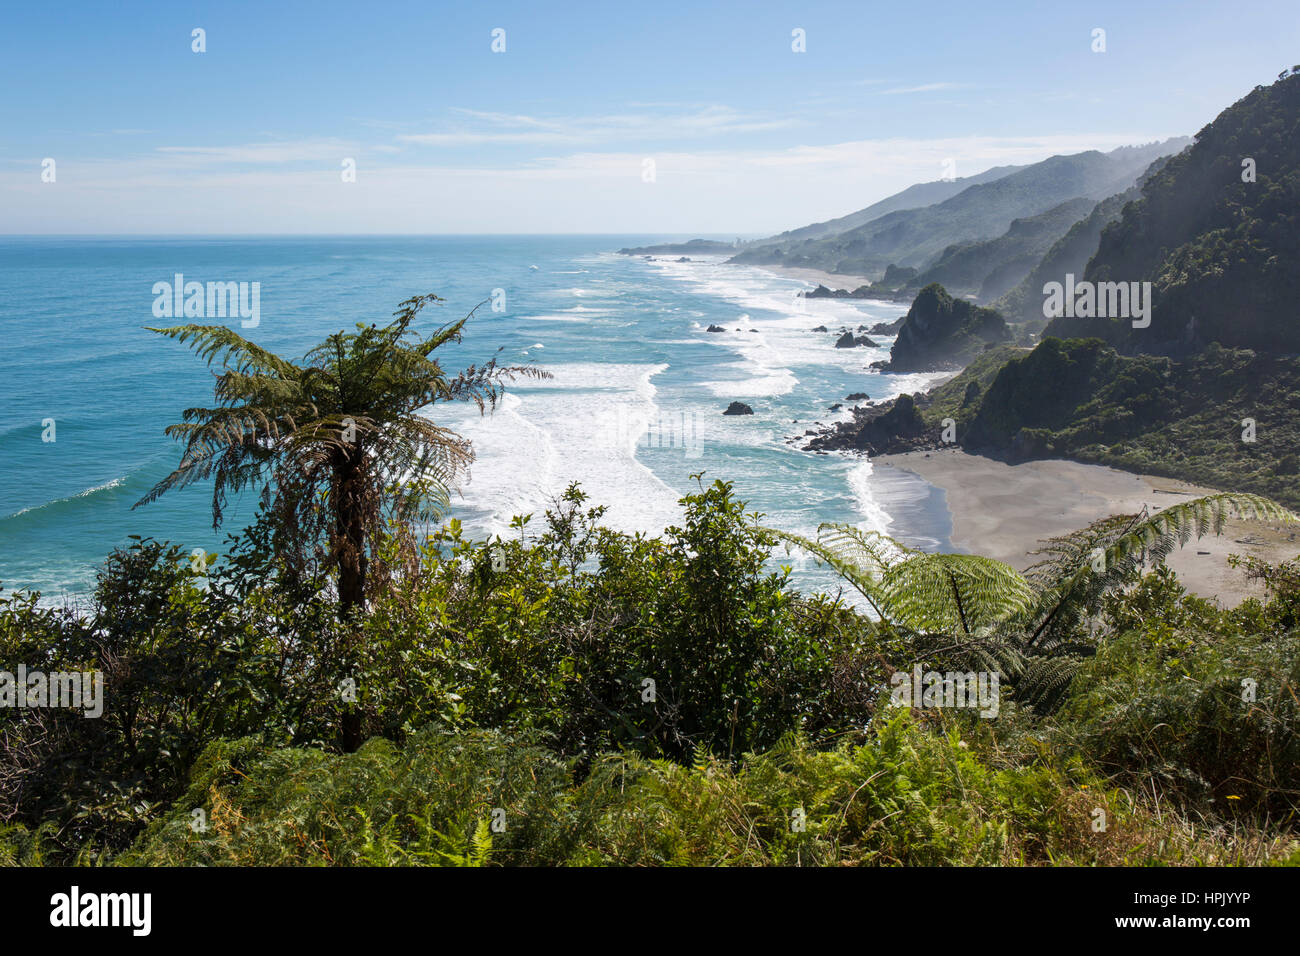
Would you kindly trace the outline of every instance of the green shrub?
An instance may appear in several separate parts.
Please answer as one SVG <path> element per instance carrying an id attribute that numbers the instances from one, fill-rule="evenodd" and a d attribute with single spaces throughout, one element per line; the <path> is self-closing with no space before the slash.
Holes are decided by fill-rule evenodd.
<path id="1" fill-rule="evenodd" d="M 1220 819 L 1253 816 L 1291 822 L 1300 804 L 1300 709 L 1296 696 L 1300 683 L 1300 634 L 1237 635 L 1229 639 L 1218 633 L 1174 630 L 1155 620 L 1140 630 L 1131 630 L 1104 641 L 1096 657 L 1082 665 L 1053 733 L 1058 747 L 1084 756 L 1123 785 L 1150 789 L 1187 807 Z"/>

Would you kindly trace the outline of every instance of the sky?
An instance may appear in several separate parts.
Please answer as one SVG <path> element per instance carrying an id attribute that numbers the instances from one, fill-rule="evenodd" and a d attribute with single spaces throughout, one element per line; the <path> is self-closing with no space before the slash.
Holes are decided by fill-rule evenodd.
<path id="1" fill-rule="evenodd" d="M 1064 154 L 1194 134 L 1231 103 L 1300 60 L 1300 11 L 1294 2 L 915 2 L 682 3 L 288 2 L 152 3 L 63 0 L 57 5 L 12 2 L 0 6 L 0 234 L 290 234 L 587 233 L 755 236 L 843 215 L 916 183 Z"/>

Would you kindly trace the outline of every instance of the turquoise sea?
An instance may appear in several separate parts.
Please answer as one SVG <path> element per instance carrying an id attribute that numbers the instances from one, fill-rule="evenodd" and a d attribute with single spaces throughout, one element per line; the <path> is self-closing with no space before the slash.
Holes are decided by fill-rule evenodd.
<path id="1" fill-rule="evenodd" d="M 424 313 L 424 327 L 459 317 L 500 289 L 504 309 L 480 308 L 450 360 L 462 366 L 497 353 L 504 363 L 537 362 L 555 377 L 517 384 L 490 417 L 464 406 L 437 407 L 432 414 L 472 439 L 478 458 L 451 511 L 478 537 L 506 533 L 511 515 L 542 512 L 571 479 L 580 481 L 616 529 L 658 532 L 679 518 L 677 502 L 695 472 L 728 479 L 767 523 L 810 534 L 821 521 L 851 522 L 890 533 L 925 549 L 947 549 L 950 524 L 942 493 L 910 474 L 851 457 L 805 454 L 786 440 L 847 413 L 827 410 L 855 391 L 877 400 L 925 388 L 934 375 L 883 375 L 865 366 L 885 356 L 892 338 L 875 336 L 880 349 L 835 349 L 835 335 L 811 330 L 891 321 L 901 313 L 897 303 L 798 299 L 809 283 L 711 259 L 682 262 L 617 255 L 618 248 L 655 242 L 654 236 L 325 237 L 321 238 L 6 238 L 0 245 L 0 584 L 41 590 L 49 601 L 87 592 L 104 555 L 136 534 L 219 551 L 226 530 L 237 530 L 253 513 L 251 501 L 229 507 L 222 532 L 211 528 L 210 489 L 198 485 L 136 510 L 130 507 L 176 464 L 180 452 L 162 432 L 186 407 L 211 403 L 212 374 L 185 348 L 143 328 L 186 321 L 155 319 L 153 286 L 183 273 L 186 280 L 261 283 L 258 327 L 243 329 L 239 318 L 198 320 L 231 326 L 270 349 L 296 358 L 326 334 L 359 322 L 383 322 L 406 297 L 433 291 L 447 302 Z M 795 561 L 795 583 L 804 588 L 839 588 L 831 574 Z M 754 416 L 721 416 L 733 399 L 753 406 Z"/>

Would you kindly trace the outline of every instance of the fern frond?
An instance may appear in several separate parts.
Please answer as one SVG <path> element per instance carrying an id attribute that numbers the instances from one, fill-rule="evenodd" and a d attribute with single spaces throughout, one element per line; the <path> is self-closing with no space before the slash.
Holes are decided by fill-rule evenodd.
<path id="1" fill-rule="evenodd" d="M 1151 515 L 1133 516 L 1122 531 L 1114 531 L 1114 519 L 1092 525 L 1079 534 L 1086 537 L 1091 534 L 1095 542 L 1085 559 L 1078 561 L 1074 568 L 1042 589 L 1033 618 L 1040 622 L 1029 642 L 1029 647 L 1040 643 L 1048 629 L 1066 622 L 1072 624 L 1106 592 L 1120 585 L 1145 563 L 1160 563 L 1177 547 L 1208 534 L 1221 534 L 1228 518 L 1237 518 L 1293 524 L 1300 519 L 1286 508 L 1262 496 L 1242 493 L 1221 493 L 1178 503 Z"/>
<path id="2" fill-rule="evenodd" d="M 831 567 L 862 594 L 880 619 L 887 619 L 882 609 L 883 595 L 870 563 L 859 563 L 860 556 L 851 552 L 846 554 L 830 544 L 774 528 L 759 529 L 790 545 L 800 548 Z M 819 535 L 822 529 L 829 526 L 819 526 Z M 844 526 L 832 526 L 840 529 Z"/>
<path id="3" fill-rule="evenodd" d="M 1035 598 L 1033 589 L 1022 575 L 1012 567 L 994 559 L 972 555 L 914 553 L 911 557 L 887 568 L 882 584 L 887 606 L 898 622 L 914 630 L 972 635 L 1027 610 Z"/>

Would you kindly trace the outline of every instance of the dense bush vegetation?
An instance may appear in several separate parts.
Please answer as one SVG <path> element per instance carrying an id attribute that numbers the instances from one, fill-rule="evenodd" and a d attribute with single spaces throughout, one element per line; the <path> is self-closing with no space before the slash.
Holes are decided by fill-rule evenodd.
<path id="1" fill-rule="evenodd" d="M 1300 671 L 1295 567 L 1243 569 L 1270 582 L 1270 599 L 1227 611 L 1184 595 L 1167 572 L 1127 576 L 1093 603 L 1091 628 L 1063 647 L 1080 666 L 1061 697 L 1035 706 L 1008 665 L 997 720 L 982 720 L 969 711 L 890 708 L 888 675 L 921 659 L 960 665 L 963 649 L 936 646 L 946 620 L 904 593 L 924 586 L 925 561 L 893 578 L 898 611 L 876 621 L 831 598 L 796 594 L 771 556 L 774 539 L 721 482 L 684 498 L 684 522 L 658 539 L 611 532 L 575 486 L 539 522 L 521 517 L 511 541 L 470 542 L 453 520 L 432 537 L 414 567 L 371 602 L 358 632 L 339 623 L 331 584 L 285 564 L 260 522 L 202 568 L 178 548 L 143 540 L 110 556 L 91 604 L 77 611 L 43 608 L 28 594 L 0 599 L 0 662 L 105 672 L 109 691 L 99 720 L 60 710 L 0 709 L 5 774 L 0 783 L 0 862 L 272 863 L 1177 863 L 1295 861 L 1300 769 L 1295 690 Z M 342 715 L 351 713 L 370 743 L 346 753 Z M 967 652 L 987 636 L 983 617 L 969 621 Z M 1254 703 L 1242 702 L 1242 678 L 1257 682 Z"/>

